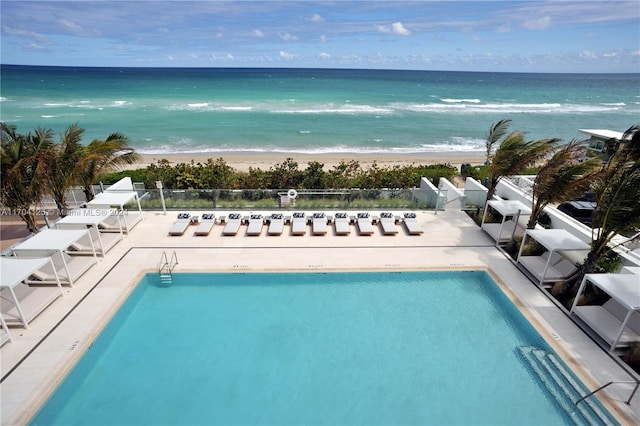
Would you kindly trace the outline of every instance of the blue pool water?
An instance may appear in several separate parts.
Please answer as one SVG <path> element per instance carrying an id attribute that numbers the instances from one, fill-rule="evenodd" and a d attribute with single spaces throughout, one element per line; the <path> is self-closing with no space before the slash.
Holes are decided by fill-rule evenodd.
<path id="1" fill-rule="evenodd" d="M 33 420 L 32 424 L 88 425 L 167 424 L 568 424 L 569 420 L 528 371 L 516 353 L 517 346 L 528 345 L 549 349 L 541 338 L 486 273 L 478 271 L 455 272 L 176 274 L 172 286 L 162 286 L 155 274 L 146 275 L 108 325 Z"/>

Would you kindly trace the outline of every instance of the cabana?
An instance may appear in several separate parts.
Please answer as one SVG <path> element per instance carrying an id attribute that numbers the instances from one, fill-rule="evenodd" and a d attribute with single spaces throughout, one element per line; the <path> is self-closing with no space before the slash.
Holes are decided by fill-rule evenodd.
<path id="1" fill-rule="evenodd" d="M 563 280 L 567 278 L 577 270 L 574 263 L 563 257 L 559 252 L 578 251 L 589 251 L 590 245 L 562 229 L 548 229 L 532 230 L 530 229 L 526 231 L 522 241 L 516 263 L 520 264 L 542 285 L 546 282 L 553 282 Z M 539 256 L 523 256 L 522 254 L 528 238 L 532 238 L 545 248 L 548 251 Z"/>
<path id="2" fill-rule="evenodd" d="M 129 192 L 110 192 L 106 191 L 100 194 L 99 194 L 91 201 L 87 203 L 87 207 L 92 209 L 105 210 L 112 208 L 118 208 L 118 214 L 122 216 L 123 231 L 127 233 L 139 222 L 142 220 L 142 212 L 140 203 L 137 192 L 133 191 Z M 124 211 L 124 206 L 134 202 L 137 204 L 138 212 L 132 212 L 128 210 Z"/>
<path id="3" fill-rule="evenodd" d="M 29 259 L 6 257 L 1 257 L 0 262 L 1 269 L 0 280 L 1 310 L 4 321 L 3 325 L 21 325 L 28 329 L 28 323 L 40 313 L 56 299 L 63 295 L 61 283 L 53 265 L 53 260 L 49 258 L 33 258 Z M 26 284 L 25 280 L 35 272 L 48 266 L 53 268 L 57 283 L 56 287 L 32 287 Z"/>
<path id="4" fill-rule="evenodd" d="M 70 214 L 55 223 L 56 229 L 88 229 L 90 233 L 91 238 L 94 242 L 96 253 L 103 256 L 120 241 L 123 239 L 122 228 L 118 216 L 111 216 L 112 209 L 104 210 L 86 209 L 82 208 L 71 211 Z M 118 226 L 120 232 L 116 233 L 106 230 L 103 232 L 99 231 L 110 226 L 106 222 L 107 217 L 117 219 Z M 91 254 L 91 247 L 74 245 L 71 248 L 79 254 Z"/>
<path id="5" fill-rule="evenodd" d="M 628 346 L 632 342 L 640 342 L 640 279 L 638 275 L 626 273 L 614 274 L 586 274 L 582 281 L 570 312 L 579 318 L 609 346 L 609 352 L 613 352 L 615 349 Z M 585 289 L 587 283 L 591 283 L 605 292 L 612 298 L 603 305 L 586 305 L 578 306 L 579 297 Z"/>
<path id="6" fill-rule="evenodd" d="M 35 279 L 26 282 L 37 284 L 53 284 L 62 281 L 72 286 L 73 282 L 97 262 L 97 258 L 93 241 L 88 229 L 72 230 L 64 229 L 47 229 L 19 244 L 12 249 L 13 256 L 21 258 L 51 257 L 52 263 L 40 271 L 31 273 Z M 68 249 L 75 244 L 91 248 L 93 256 L 78 256 L 70 255 Z"/>
<path id="7" fill-rule="evenodd" d="M 142 218 L 142 212 L 139 197 L 137 191 L 135 191 L 130 177 L 125 177 L 112 185 L 103 192 L 99 194 L 91 201 L 86 204 L 91 208 L 98 209 L 108 209 L 113 207 L 118 208 L 118 214 L 123 215 L 124 232 L 129 232 Z M 130 212 L 129 210 L 125 211 L 123 206 L 136 202 L 138 209 L 137 213 Z"/>
<path id="8" fill-rule="evenodd" d="M 488 200 L 485 206 L 481 227 L 486 233 L 494 239 L 498 245 L 508 243 L 514 238 L 518 224 L 521 215 L 531 215 L 531 207 L 517 200 Z M 502 216 L 502 221 L 499 223 L 486 223 L 487 211 L 487 205 Z"/>

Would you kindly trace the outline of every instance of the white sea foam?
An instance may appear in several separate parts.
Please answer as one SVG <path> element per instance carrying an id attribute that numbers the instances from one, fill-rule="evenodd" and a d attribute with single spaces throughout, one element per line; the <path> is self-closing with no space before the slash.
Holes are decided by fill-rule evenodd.
<path id="1" fill-rule="evenodd" d="M 0 102 L 4 102 L 8 100 L 8 98 L 1 96 L 0 97 Z"/>
<path id="2" fill-rule="evenodd" d="M 443 102 L 448 103 L 474 103 L 476 104 L 482 102 L 478 99 L 455 99 L 445 98 L 443 99 L 439 99 Z"/>

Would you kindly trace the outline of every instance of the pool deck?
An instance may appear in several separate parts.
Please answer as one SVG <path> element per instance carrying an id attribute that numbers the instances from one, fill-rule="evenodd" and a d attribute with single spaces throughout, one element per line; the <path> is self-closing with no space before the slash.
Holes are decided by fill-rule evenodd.
<path id="1" fill-rule="evenodd" d="M 613 380 L 629 381 L 631 377 L 561 311 L 495 247 L 493 241 L 463 212 L 451 209 L 446 211 L 415 211 L 425 234 L 417 236 L 407 234 L 401 225 L 397 235 L 384 236 L 379 225 L 374 225 L 375 231 L 371 236 L 358 235 L 357 226 L 352 225 L 348 236 L 335 235 L 330 225 L 326 235 L 313 236 L 309 225 L 304 236 L 289 235 L 290 225 L 285 225 L 283 235 L 269 236 L 265 225 L 260 236 L 248 236 L 243 224 L 236 236 L 221 236 L 222 226 L 216 224 L 208 236 L 193 236 L 194 226 L 190 226 L 182 236 L 167 236 L 178 212 L 143 212 L 144 219 L 71 287 L 63 287 L 65 293 L 29 324 L 27 329 L 11 327 L 12 340 L 1 348 L 1 425 L 25 424 L 95 338 L 145 272 L 155 272 L 163 250 L 170 257 L 175 251 L 178 261 L 175 272 L 200 271 L 204 272 L 331 271 L 359 270 L 378 271 L 425 270 L 487 270 L 545 339 L 591 390 Z M 631 384 L 616 384 L 597 394 L 622 424 L 640 424 L 640 391 L 629 407 L 624 403 L 633 389 Z M 470 315 L 463 309 L 456 309 L 455 301 L 451 301 L 451 315 Z M 216 218 L 230 212 L 215 211 Z M 203 211 L 190 211 L 194 215 L 201 215 Z M 381 213 L 369 210 L 373 216 Z M 252 212 L 242 211 L 244 217 Z"/>

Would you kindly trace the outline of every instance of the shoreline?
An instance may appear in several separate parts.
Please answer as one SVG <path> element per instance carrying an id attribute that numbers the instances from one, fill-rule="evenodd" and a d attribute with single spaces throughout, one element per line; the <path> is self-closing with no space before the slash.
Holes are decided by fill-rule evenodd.
<path id="1" fill-rule="evenodd" d="M 485 160 L 484 152 L 472 151 L 415 153 L 377 153 L 373 154 L 359 153 L 326 153 L 314 154 L 278 152 L 246 152 L 222 151 L 220 152 L 185 153 L 149 154 L 140 154 L 142 158 L 140 162 L 123 167 L 123 170 L 140 169 L 164 159 L 168 160 L 173 165 L 192 162 L 205 164 L 208 159 L 223 158 L 227 165 L 238 171 L 247 172 L 251 168 L 258 168 L 265 171 L 272 167 L 282 163 L 288 158 L 292 158 L 298 165 L 299 169 L 305 169 L 309 163 L 314 161 L 324 164 L 324 171 L 330 170 L 342 162 L 357 161 L 364 170 L 375 163 L 381 167 L 446 164 L 459 168 L 461 164 L 482 165 Z"/>

